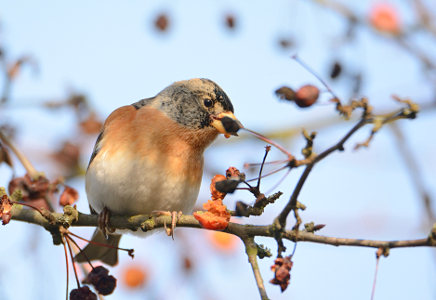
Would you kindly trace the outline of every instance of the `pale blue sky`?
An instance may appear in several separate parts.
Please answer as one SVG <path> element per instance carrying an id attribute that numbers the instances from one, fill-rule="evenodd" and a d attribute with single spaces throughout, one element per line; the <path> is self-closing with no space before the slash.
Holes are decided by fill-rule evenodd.
<path id="1" fill-rule="evenodd" d="M 115 108 L 155 94 L 174 81 L 196 77 L 210 78 L 222 86 L 232 100 L 236 114 L 245 126 L 263 132 L 279 128 L 300 127 L 326 117 L 335 117 L 332 105 L 320 105 L 306 112 L 276 100 L 273 91 L 283 84 L 298 86 L 305 83 L 320 84 L 314 77 L 288 57 L 297 50 L 300 56 L 326 79 L 330 59 L 339 58 L 352 70 L 363 70 L 366 76 L 363 92 L 375 106 L 385 109 L 396 107 L 389 97 L 393 93 L 423 102 L 429 101 L 432 91 L 423 78 L 419 65 L 390 41 L 376 36 L 369 30 L 361 30 L 354 45 L 338 47 L 336 41 L 345 24 L 334 15 L 305 1 L 193 1 L 77 1 L 68 3 L 56 1 L 14 1 L 0 3 L 0 41 L 11 59 L 27 53 L 36 59 L 40 68 L 36 73 L 26 68 L 14 85 L 11 106 L 0 113 L 0 118 L 20 124 L 19 144 L 40 169 L 46 167 L 43 155 L 71 130 L 73 118 L 67 111 L 52 113 L 34 107 L 38 101 L 63 98 L 71 90 L 86 93 L 101 116 L 105 117 Z M 336 153 L 315 167 L 299 199 L 309 207 L 302 215 L 304 221 L 328 224 L 321 234 L 343 237 L 378 239 L 424 238 L 429 232 L 428 224 L 423 224 L 422 207 L 399 156 L 391 132 L 386 128 L 378 134 L 370 148 L 354 152 L 353 145 L 365 139 L 371 128 L 366 128 L 351 140 L 344 153 Z M 256 299 L 258 295 L 253 276 L 242 248 L 232 255 L 219 254 L 209 246 L 202 245 L 203 233 L 197 230 L 178 229 L 174 242 L 160 233 L 143 240 L 127 236 L 122 242 L 123 246 L 136 248 L 136 260 L 151 266 L 153 277 L 143 294 L 133 294 L 119 287 L 109 299 L 204 299 L 209 292 L 211 299 Z M 299 243 L 290 285 L 284 294 L 267 282 L 273 277 L 269 269 L 274 258 L 259 261 L 269 296 L 273 299 L 369 299 L 375 265 L 375 250 Z M 63 299 L 65 284 L 63 249 L 52 245 L 49 234 L 41 229 L 25 224 L 12 222 L 0 230 L 2 243 L 0 265 L 0 299 Z M 381 261 L 375 299 L 434 299 L 436 271 L 431 249 L 392 249 L 390 257 Z M 434 113 L 425 113 L 416 120 L 399 122 L 418 157 L 426 185 L 435 199 L 435 145 L 427 141 L 435 126 Z M 242 168 L 243 162 L 260 160 L 263 155 L 263 142 L 237 143 L 236 137 L 211 147 L 206 153 L 207 167 L 221 173 L 230 165 Z M 286 202 L 301 171 L 297 169 L 278 188 L 286 193 L 275 206 L 267 209 L 264 216 L 246 221 L 261 224 L 270 223 Z M 352 124 L 325 129 L 319 127 L 316 150 L 321 150 L 337 141 Z M 192 277 L 183 278 L 175 252 L 190 251 L 199 267 Z M 152 27 L 153 19 L 159 12 L 167 12 L 171 18 L 171 29 L 162 35 Z M 298 48 L 286 51 L 277 47 L 277 38 L 288 34 L 295 38 Z M 83 179 L 78 179 L 70 183 L 82 193 L 78 208 L 86 212 L 87 204 Z M 223 17 L 229 11 L 237 16 L 237 29 L 232 33 L 223 26 Z M 345 80 L 332 86 L 340 96 L 346 97 L 350 87 Z M 231 208 L 236 200 L 251 200 L 246 193 L 237 193 L 225 200 Z M 206 173 L 199 202 L 207 200 L 210 175 Z M 285 144 L 297 155 L 304 142 L 300 138 Z M 0 185 L 6 185 L 11 174 L 4 165 L 0 169 Z M 266 190 L 279 180 L 279 176 L 264 181 Z M 408 9 L 402 1 L 393 1 L 404 15 Z M 371 1 L 361 1 L 356 9 L 362 11 L 370 6 Z M 427 50 L 436 48 L 424 38 L 419 41 Z M 275 244 L 266 239 L 258 239 L 276 252 Z M 89 235 L 91 230 L 77 229 L 78 233 Z M 281 157 L 275 150 L 270 159 Z M 130 259 L 121 254 L 121 263 Z M 326 104 L 326 93 L 320 101 Z M 119 274 L 121 267 L 111 271 Z M 90 154 L 93 145 L 88 141 Z"/>

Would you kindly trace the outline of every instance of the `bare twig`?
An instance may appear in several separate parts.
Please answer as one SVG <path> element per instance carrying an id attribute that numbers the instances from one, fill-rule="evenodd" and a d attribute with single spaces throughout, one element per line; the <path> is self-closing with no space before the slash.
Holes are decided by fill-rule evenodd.
<path id="1" fill-rule="evenodd" d="M 277 229 L 281 229 L 285 228 L 287 217 L 291 211 L 296 209 L 297 201 L 298 197 L 305 182 L 315 164 L 325 158 L 333 152 L 338 151 L 343 151 L 345 142 L 356 132 L 362 127 L 367 124 L 374 123 L 374 127 L 371 133 L 370 138 L 377 132 L 378 132 L 383 125 L 388 124 L 400 119 L 411 119 L 415 118 L 419 108 L 418 106 L 409 100 L 396 99 L 407 104 L 407 108 L 403 108 L 395 112 L 384 115 L 373 115 L 365 111 L 360 120 L 339 142 L 317 155 L 315 155 L 308 159 L 303 160 L 306 167 L 295 188 L 287 204 L 276 219 L 276 223 Z M 298 160 L 295 165 L 299 166 L 304 164 L 300 164 Z M 369 138 L 367 144 L 369 143 Z"/>
<path id="2" fill-rule="evenodd" d="M 259 268 L 257 261 L 257 255 L 258 249 L 253 237 L 249 237 L 244 239 L 243 240 L 248 258 L 250 264 L 252 268 L 255 278 L 258 289 L 262 300 L 266 300 L 269 299 L 267 295 L 266 291 L 261 274 Z"/>
<path id="3" fill-rule="evenodd" d="M 384 37 L 391 37 L 391 40 L 399 46 L 410 54 L 416 57 L 426 68 L 431 69 L 435 69 L 436 65 L 434 61 L 426 54 L 422 51 L 416 47 L 412 47 L 405 38 L 406 36 L 406 31 L 403 30 L 400 34 L 388 36 L 379 33 L 378 31 L 374 30 L 374 32 Z M 349 20 L 351 24 L 359 24 L 367 27 L 372 29 L 372 25 L 365 19 L 360 17 L 345 5 L 336 1 L 330 0 L 311 0 L 314 2 L 330 9 Z M 422 27 L 428 29 L 428 27 Z M 433 33 L 431 29 L 429 31 Z"/>
<path id="4" fill-rule="evenodd" d="M 297 199 L 306 180 L 315 164 L 326 157 L 333 152 L 337 150 L 344 150 L 344 143 L 358 130 L 363 126 L 368 123 L 368 120 L 362 119 L 337 143 L 316 156 L 314 158 L 306 167 L 295 188 L 288 203 L 279 215 L 277 219 L 281 227 L 284 228 L 286 224 L 286 220 L 291 210 L 295 208 L 297 203 Z"/>
<path id="5" fill-rule="evenodd" d="M 6 135 L 0 130 L 0 138 L 12 151 L 19 160 L 29 175 L 32 179 L 37 178 L 40 174 L 33 166 L 31 163 L 18 149 Z"/>
<path id="6" fill-rule="evenodd" d="M 339 98 L 334 92 L 331 88 L 325 81 L 325 80 L 309 67 L 308 63 L 307 65 L 303 60 L 301 60 L 296 54 L 292 56 L 292 60 L 293 59 L 297 62 L 304 68 L 309 71 L 312 75 L 316 77 L 328 91 L 334 98 L 339 100 Z"/>
<path id="7" fill-rule="evenodd" d="M 37 171 L 32 164 L 27 158 L 13 143 L 0 129 L 0 138 L 15 155 L 23 166 L 30 177 L 32 181 L 38 179 L 43 173 Z M 43 198 L 49 210 L 52 211 L 54 210 L 52 204 L 47 196 L 43 197 Z"/>

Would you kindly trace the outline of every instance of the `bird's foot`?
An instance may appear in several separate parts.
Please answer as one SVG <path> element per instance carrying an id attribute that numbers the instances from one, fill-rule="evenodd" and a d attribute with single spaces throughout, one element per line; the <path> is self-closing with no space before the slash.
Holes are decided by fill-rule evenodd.
<path id="1" fill-rule="evenodd" d="M 172 227 L 168 228 L 166 222 L 164 222 L 164 228 L 166 232 L 167 235 L 172 237 L 173 240 L 174 238 L 174 232 L 176 225 L 176 224 L 182 215 L 183 213 L 180 211 L 171 211 L 173 212 L 167 211 L 153 211 L 153 215 L 154 214 L 157 216 L 171 216 L 171 226 Z"/>
<path id="2" fill-rule="evenodd" d="M 98 226 L 99 228 L 102 232 L 105 238 L 108 239 L 108 233 L 112 233 L 115 232 L 115 229 L 111 227 L 110 227 L 109 223 L 111 214 L 110 210 L 105 207 L 104 208 L 98 217 Z"/>

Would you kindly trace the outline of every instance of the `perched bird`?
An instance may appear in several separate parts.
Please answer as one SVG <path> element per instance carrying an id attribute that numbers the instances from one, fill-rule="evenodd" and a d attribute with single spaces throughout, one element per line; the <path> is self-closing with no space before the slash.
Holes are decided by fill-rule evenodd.
<path id="1" fill-rule="evenodd" d="M 161 211 L 191 213 L 199 192 L 203 169 L 203 153 L 206 147 L 221 133 L 228 137 L 235 134 L 242 126 L 233 114 L 233 106 L 225 92 L 213 81 L 206 79 L 193 79 L 173 83 L 154 97 L 141 100 L 130 105 L 121 107 L 112 112 L 105 122 L 102 130 L 97 139 L 86 173 L 86 190 L 91 212 L 103 215 L 108 211 L 113 215 L 131 216 L 141 214 L 150 214 L 155 211 Z M 75 258 L 79 262 L 98 259 L 110 265 L 116 265 L 118 258 L 116 249 L 90 244 Z M 110 234 L 106 237 L 101 230 L 97 229 L 93 237 L 94 242 L 117 246 L 122 235 Z"/>

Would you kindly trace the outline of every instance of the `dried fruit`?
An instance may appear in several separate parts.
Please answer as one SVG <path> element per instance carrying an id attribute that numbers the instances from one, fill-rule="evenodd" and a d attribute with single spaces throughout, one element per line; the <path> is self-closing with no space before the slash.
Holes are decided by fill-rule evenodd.
<path id="1" fill-rule="evenodd" d="M 394 34 L 399 34 L 401 30 L 400 22 L 397 10 L 392 4 L 386 3 L 378 3 L 371 7 L 369 15 L 369 20 L 371 25 L 376 29 L 382 32 Z"/>
<path id="2" fill-rule="evenodd" d="M 218 230 L 224 230 L 228 226 L 230 219 L 230 214 L 227 210 L 225 206 L 220 199 L 212 201 L 213 200 L 208 200 L 208 202 L 203 204 L 203 208 L 207 210 L 206 212 L 198 211 L 193 214 L 196 219 L 200 222 L 201 226 L 207 229 Z"/>
<path id="3" fill-rule="evenodd" d="M 124 270 L 123 277 L 122 276 L 124 285 L 128 287 L 129 288 L 137 288 L 145 285 L 148 278 L 148 275 L 144 268 L 137 265 L 130 265 Z"/>
<path id="4" fill-rule="evenodd" d="M 241 181 L 239 180 L 224 180 L 217 182 L 215 185 L 216 188 L 219 192 L 227 194 L 228 193 L 233 193 L 236 189 Z"/>
<path id="5" fill-rule="evenodd" d="M 70 295 L 70 300 L 97 300 L 97 295 L 90 290 L 88 286 L 82 286 L 82 287 L 75 289 L 71 290 Z"/>
<path id="6" fill-rule="evenodd" d="M 222 192 L 217 189 L 217 183 L 227 182 L 226 177 L 222 175 L 215 175 L 211 181 L 210 190 L 211 190 L 212 200 L 208 200 L 208 202 L 203 204 L 203 207 L 207 212 L 199 211 L 193 213 L 194 217 L 199 221 L 202 226 L 207 229 L 218 230 L 223 230 L 227 227 L 230 220 L 230 214 L 225 206 L 222 201 L 226 194 Z"/>
<path id="7" fill-rule="evenodd" d="M 79 196 L 78 191 L 73 188 L 70 187 L 66 185 L 65 186 L 64 190 L 60 196 L 59 204 L 62 206 L 71 205 L 78 200 Z"/>
<path id="8" fill-rule="evenodd" d="M 169 24 L 169 20 L 167 15 L 162 13 L 157 16 L 154 23 L 156 28 L 157 29 L 162 32 L 166 31 L 168 28 Z"/>
<path id="9" fill-rule="evenodd" d="M 289 257 L 280 258 L 282 257 L 275 259 L 275 263 L 271 268 L 271 269 L 274 273 L 274 278 L 270 280 L 270 283 L 275 285 L 279 285 L 281 289 L 282 293 L 288 287 L 290 280 L 290 270 L 292 269 L 293 263 L 291 260 L 291 256 L 287 256 Z"/>
<path id="10" fill-rule="evenodd" d="M 303 108 L 308 107 L 314 104 L 318 98 L 319 96 L 319 90 L 316 86 L 310 85 L 305 85 L 298 89 L 295 95 L 295 102 L 298 106 Z"/>
<path id="11" fill-rule="evenodd" d="M 106 295 L 107 295 L 111 294 L 114 290 L 116 286 L 116 279 L 113 275 L 109 275 L 109 271 L 104 267 L 102 266 L 98 266 L 93 269 L 88 275 L 84 281 L 84 283 L 88 283 L 93 285 L 99 294 Z"/>

